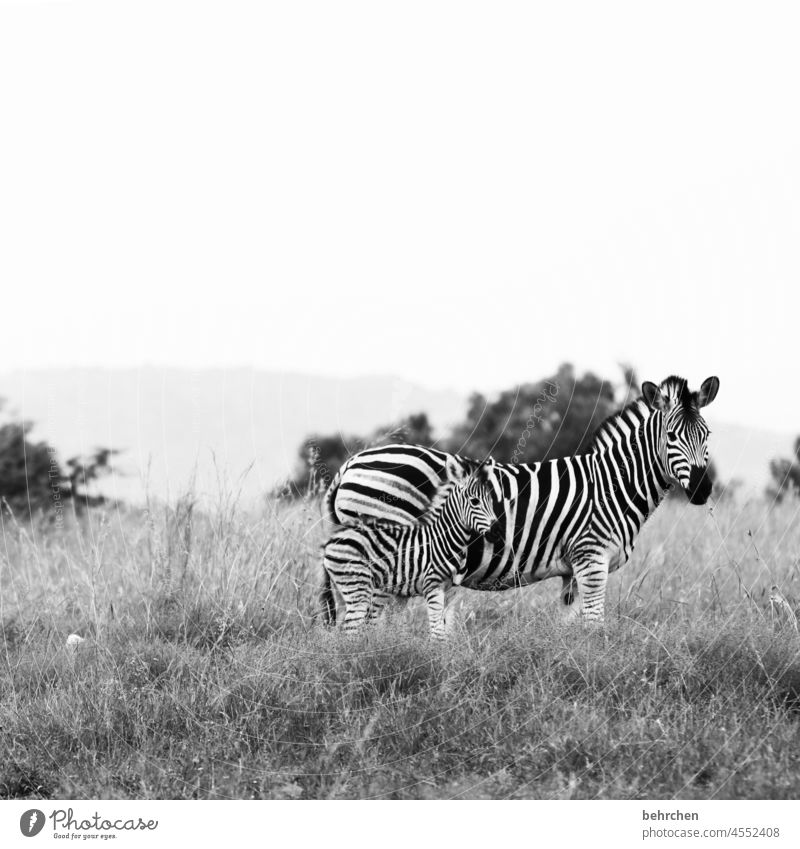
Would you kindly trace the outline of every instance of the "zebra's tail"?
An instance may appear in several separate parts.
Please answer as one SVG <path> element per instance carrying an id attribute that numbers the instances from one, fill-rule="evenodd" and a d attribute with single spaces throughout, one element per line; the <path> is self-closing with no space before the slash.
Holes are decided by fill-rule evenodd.
<path id="1" fill-rule="evenodd" d="M 326 521 L 331 529 L 339 526 L 342 524 L 336 513 L 335 506 L 335 501 L 341 481 L 342 473 L 342 467 L 334 476 L 327 488 L 324 494 L 321 507 L 323 520 Z"/>
<path id="2" fill-rule="evenodd" d="M 319 593 L 319 611 L 318 615 L 325 626 L 334 626 L 336 623 L 336 610 L 335 599 L 331 579 L 327 569 L 323 569 L 322 581 Z"/>
<path id="3" fill-rule="evenodd" d="M 322 570 L 322 577 L 319 592 L 319 605 L 316 618 L 320 619 L 326 626 L 334 626 L 336 622 L 336 610 L 335 597 L 330 575 L 323 563 Z M 336 512 L 335 501 L 341 481 L 343 466 L 333 477 L 324 494 L 321 506 L 323 524 L 326 528 L 327 534 L 331 533 L 342 525 Z"/>

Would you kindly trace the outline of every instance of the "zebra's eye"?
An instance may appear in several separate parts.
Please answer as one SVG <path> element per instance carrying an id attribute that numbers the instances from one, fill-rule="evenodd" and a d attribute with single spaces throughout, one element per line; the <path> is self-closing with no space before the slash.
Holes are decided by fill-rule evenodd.
<path id="1" fill-rule="evenodd" d="M 672 430 L 668 430 L 667 433 L 667 439 L 670 441 L 675 441 L 677 438 L 677 434 Z"/>
<path id="2" fill-rule="evenodd" d="M 472 497 L 470 500 L 471 505 L 477 507 L 480 505 L 480 499 L 476 497 Z"/>

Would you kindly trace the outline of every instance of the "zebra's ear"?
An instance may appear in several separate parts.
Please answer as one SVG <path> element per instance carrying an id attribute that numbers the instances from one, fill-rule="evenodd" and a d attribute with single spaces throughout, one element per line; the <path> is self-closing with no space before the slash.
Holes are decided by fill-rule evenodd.
<path id="1" fill-rule="evenodd" d="M 649 407 L 653 410 L 664 410 L 667 406 L 667 400 L 662 393 L 659 387 L 655 384 L 649 381 L 645 381 L 642 385 L 642 394 Z"/>
<path id="2" fill-rule="evenodd" d="M 447 458 L 445 466 L 446 480 L 459 483 L 466 481 L 469 476 L 469 472 L 457 458 L 451 455 Z"/>
<path id="3" fill-rule="evenodd" d="M 716 397 L 719 387 L 719 380 L 715 375 L 706 379 L 702 384 L 698 394 L 698 407 L 704 407 L 711 403 Z"/>

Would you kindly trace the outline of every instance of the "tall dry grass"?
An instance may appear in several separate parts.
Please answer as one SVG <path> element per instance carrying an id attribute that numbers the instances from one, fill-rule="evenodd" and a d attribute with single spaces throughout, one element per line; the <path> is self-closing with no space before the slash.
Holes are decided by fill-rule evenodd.
<path id="1" fill-rule="evenodd" d="M 204 509 L 186 497 L 170 507 L 100 511 L 63 527 L 21 527 L 4 515 L 0 571 L 0 796 L 77 798 L 426 797 L 797 797 L 800 786 L 800 640 L 788 610 L 769 603 L 773 585 L 796 609 L 799 552 L 798 503 L 722 502 L 711 511 L 671 500 L 644 528 L 632 561 L 609 581 L 605 631 L 561 624 L 557 582 L 496 594 L 461 591 L 458 628 L 446 646 L 430 645 L 420 605 L 353 639 L 314 625 L 320 532 L 318 506 L 309 501 L 248 514 L 229 499 Z M 72 632 L 86 638 L 75 650 L 65 644 Z"/>

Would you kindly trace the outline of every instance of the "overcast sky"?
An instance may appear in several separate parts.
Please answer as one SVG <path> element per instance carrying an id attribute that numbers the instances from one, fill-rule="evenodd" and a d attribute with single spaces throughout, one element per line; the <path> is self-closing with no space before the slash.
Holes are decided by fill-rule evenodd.
<path id="1" fill-rule="evenodd" d="M 800 262 L 800 20 L 791 3 L 511 3 L 187 2 L 0 2 L 0 258 L 3 370 L 58 365 L 239 365 L 337 375 L 391 373 L 433 386 L 491 391 L 543 376 L 565 359 L 613 378 L 618 360 L 632 361 L 646 380 L 682 373 L 696 386 L 711 373 L 722 378 L 715 412 L 725 420 L 797 432 L 800 428 L 797 386 Z"/>

